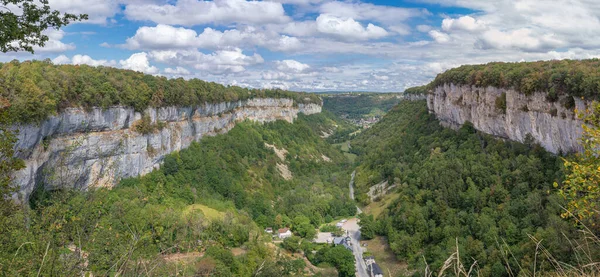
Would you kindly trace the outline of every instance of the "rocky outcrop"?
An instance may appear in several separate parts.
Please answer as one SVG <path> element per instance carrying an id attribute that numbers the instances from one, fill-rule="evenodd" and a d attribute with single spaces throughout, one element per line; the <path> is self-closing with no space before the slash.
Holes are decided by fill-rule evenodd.
<path id="1" fill-rule="evenodd" d="M 17 155 L 25 161 L 26 167 L 15 174 L 15 180 L 20 189 L 20 197 L 27 200 L 36 185 L 45 184 L 45 189 L 66 188 L 83 188 L 104 186 L 111 187 L 122 178 L 131 177 L 145 174 L 158 167 L 166 154 L 188 147 L 193 141 L 197 141 L 204 136 L 228 132 L 238 121 L 249 120 L 263 122 L 278 120 L 293 121 L 299 113 L 312 114 L 321 112 L 321 106 L 316 104 L 301 104 L 295 105 L 291 99 L 280 99 L 265 98 L 215 104 L 206 104 L 197 108 L 180 107 L 149 108 L 142 113 L 148 115 L 156 128 L 154 132 L 143 134 L 136 131 L 134 126 L 142 120 L 142 114 L 127 107 L 85 110 L 78 108 L 71 108 L 38 124 L 15 126 L 18 130 Z"/>
<path id="2" fill-rule="evenodd" d="M 427 95 L 425 94 L 411 94 L 403 93 L 400 98 L 403 100 L 408 101 L 418 101 L 427 99 Z"/>
<path id="3" fill-rule="evenodd" d="M 529 95 L 522 94 L 512 89 L 501 89 L 493 87 L 457 86 L 450 83 L 436 88 L 428 97 L 427 103 L 428 107 L 445 126 L 457 128 L 467 121 L 471 122 L 477 130 L 496 136 L 522 142 L 529 135 L 538 143 L 551 153 L 582 151 L 579 140 L 582 134 L 582 121 L 578 119 L 575 113 L 575 109 L 582 111 L 591 103 L 580 99 L 565 95 L 561 96 L 555 101 L 549 101 L 547 97 L 548 93 L 540 92 Z"/>

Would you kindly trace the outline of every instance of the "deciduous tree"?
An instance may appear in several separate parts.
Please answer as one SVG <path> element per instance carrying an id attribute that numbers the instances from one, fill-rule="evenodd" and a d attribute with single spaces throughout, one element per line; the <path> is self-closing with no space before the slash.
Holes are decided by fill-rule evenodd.
<path id="1" fill-rule="evenodd" d="M 49 4 L 49 0 L 0 0 L 0 51 L 5 53 L 11 51 L 26 51 L 34 53 L 34 47 L 37 46 L 43 47 L 50 38 L 42 32 L 48 29 L 58 29 L 74 21 L 81 21 L 89 18 L 86 14 L 77 15 L 68 13 L 62 13 L 56 10 L 52 10 Z"/>

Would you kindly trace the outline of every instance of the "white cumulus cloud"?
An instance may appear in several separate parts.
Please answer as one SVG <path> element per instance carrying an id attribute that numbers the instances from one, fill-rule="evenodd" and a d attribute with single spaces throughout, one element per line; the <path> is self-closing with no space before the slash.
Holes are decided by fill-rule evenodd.
<path id="1" fill-rule="evenodd" d="M 152 60 L 174 66 L 180 66 L 182 67 L 189 66 L 201 71 L 212 74 L 220 74 L 239 73 L 245 71 L 245 67 L 263 63 L 264 59 L 260 55 L 255 53 L 251 56 L 245 55 L 240 48 L 229 50 L 220 50 L 213 53 L 207 54 L 194 50 L 175 50 L 151 51 L 149 55 Z"/>
<path id="2" fill-rule="evenodd" d="M 164 71 L 165 74 L 178 76 L 189 75 L 191 74 L 191 72 L 185 68 L 179 66 L 175 68 L 165 68 Z"/>
<path id="3" fill-rule="evenodd" d="M 342 18 L 329 14 L 322 14 L 316 19 L 317 29 L 320 33 L 326 34 L 345 40 L 364 40 L 379 39 L 388 35 L 388 32 L 384 29 L 378 26 L 369 23 L 366 28 L 364 27 L 358 22 L 351 18 Z"/>
<path id="4" fill-rule="evenodd" d="M 441 43 L 446 43 L 450 41 L 450 36 L 447 34 L 436 30 L 433 30 L 429 31 L 429 34 L 436 42 Z"/>
<path id="5" fill-rule="evenodd" d="M 44 35 L 48 36 L 49 40 L 48 40 L 43 47 L 38 46 L 34 46 L 33 49 L 35 52 L 48 53 L 55 53 L 68 51 L 76 48 L 75 44 L 71 43 L 65 43 L 61 41 L 64 37 L 66 33 L 62 30 L 48 29 L 43 32 Z"/>
<path id="6" fill-rule="evenodd" d="M 485 49 L 517 49 L 525 51 L 542 51 L 559 47 L 564 44 L 552 35 L 546 35 L 540 36 L 535 34 L 529 29 L 523 28 L 508 32 L 504 32 L 497 30 L 490 30 L 483 33 L 479 39 L 480 46 Z"/>
<path id="7" fill-rule="evenodd" d="M 91 66 L 108 66 L 113 67 L 117 65 L 117 62 L 114 60 L 103 60 L 105 59 L 96 60 L 91 57 L 87 55 L 82 55 L 78 54 L 70 58 L 65 55 L 60 55 L 51 60 L 55 64 L 66 64 L 81 65 L 83 64 Z"/>
<path id="8" fill-rule="evenodd" d="M 120 60 L 119 63 L 122 68 L 142 72 L 148 74 L 156 74 L 160 71 L 156 66 L 151 66 L 148 58 L 148 54 L 145 52 L 136 53 L 131 55 L 128 59 L 124 60 Z"/>
<path id="9" fill-rule="evenodd" d="M 402 8 L 398 7 L 381 5 L 377 5 L 369 3 L 353 2 L 331 1 L 333 2 L 327 2 L 320 6 L 319 11 L 324 14 L 329 14 L 340 17 L 351 18 L 358 20 L 370 20 L 391 25 L 393 25 L 411 18 L 424 15 L 429 13 L 424 9 Z"/>
<path id="10" fill-rule="evenodd" d="M 285 72 L 289 72 L 298 73 L 303 72 L 311 68 L 308 64 L 306 64 L 302 63 L 295 60 L 283 60 L 281 61 L 276 61 L 276 68 L 281 71 Z"/>
<path id="11" fill-rule="evenodd" d="M 253 24 L 282 23 L 290 20 L 285 11 L 281 3 L 262 1 L 230 0 L 199 1 L 197 0 L 179 0 L 174 4 L 148 4 L 128 5 L 124 12 L 127 18 L 131 20 L 149 21 L 165 24 L 190 26 L 206 24 L 228 24 L 232 23 Z"/>
<path id="12" fill-rule="evenodd" d="M 484 23 L 470 16 L 463 16 L 455 19 L 449 18 L 444 19 L 442 23 L 442 29 L 446 31 L 461 30 L 473 32 L 477 31 L 481 31 L 487 29 Z"/>
<path id="13" fill-rule="evenodd" d="M 193 30 L 180 27 L 178 28 L 163 24 L 159 24 L 155 27 L 149 27 L 145 26 L 138 29 L 133 37 L 128 38 L 126 42 L 125 47 L 132 49 L 161 49 L 184 48 L 196 47 L 199 42 L 197 37 L 197 33 Z"/>
<path id="14" fill-rule="evenodd" d="M 202 33 L 198 34 L 194 30 L 181 27 L 174 27 L 169 25 L 159 24 L 155 27 L 140 27 L 134 36 L 127 39 L 126 43 L 122 46 L 129 49 L 160 50 L 177 49 L 191 49 L 195 48 L 210 49 L 228 49 L 246 47 L 264 47 L 270 50 L 284 52 L 296 50 L 301 48 L 301 43 L 297 38 L 279 34 L 273 31 L 264 30 L 249 26 L 241 27 L 238 29 L 233 29 L 221 31 L 208 27 L 204 29 Z"/>

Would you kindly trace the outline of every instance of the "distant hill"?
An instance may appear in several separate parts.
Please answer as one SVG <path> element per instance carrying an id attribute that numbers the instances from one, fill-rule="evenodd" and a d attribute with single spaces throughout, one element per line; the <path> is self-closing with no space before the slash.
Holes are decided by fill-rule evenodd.
<path id="1" fill-rule="evenodd" d="M 324 109 L 328 110 L 340 117 L 353 120 L 358 120 L 369 117 L 381 117 L 394 106 L 400 102 L 399 94 L 362 93 L 349 93 L 345 94 L 323 95 Z"/>

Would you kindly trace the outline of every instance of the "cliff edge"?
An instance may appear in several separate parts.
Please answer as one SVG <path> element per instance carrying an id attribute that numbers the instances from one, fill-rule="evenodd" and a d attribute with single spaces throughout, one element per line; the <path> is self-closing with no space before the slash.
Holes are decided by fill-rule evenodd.
<path id="1" fill-rule="evenodd" d="M 512 89 L 491 87 L 481 87 L 470 85 L 456 85 L 452 83 L 445 83 L 434 88 L 428 95 L 427 104 L 430 111 L 435 114 L 442 124 L 448 127 L 457 128 L 467 121 L 471 122 L 477 130 L 499 137 L 524 142 L 528 135 L 548 151 L 554 153 L 561 153 L 577 152 L 582 150 L 579 141 L 583 131 L 582 126 L 583 122 L 577 117 L 575 110 L 584 111 L 591 102 L 580 98 L 567 95 L 560 95 L 553 101 L 548 100 L 547 93 L 537 92 L 527 95 Z"/>
<path id="2" fill-rule="evenodd" d="M 25 124 L 14 126 L 18 131 L 17 156 L 25 161 L 26 167 L 15 174 L 15 180 L 21 199 L 28 199 L 34 189 L 45 183 L 44 189 L 71 188 L 85 189 L 89 187 L 111 187 L 121 179 L 145 174 L 160 166 L 163 157 L 167 154 L 187 147 L 204 136 L 225 133 L 235 126 L 236 122 L 247 120 L 262 122 L 281 120 L 292 122 L 299 113 L 312 114 L 321 112 L 321 104 L 294 104 L 294 100 L 283 98 L 253 98 L 234 102 L 207 103 L 196 108 L 188 107 L 173 107 L 147 108 L 142 114 L 129 107 L 117 106 L 105 109 L 99 108 L 86 109 L 78 108 L 70 108 L 39 123 Z M 145 132 L 140 132 L 139 124 L 145 124 L 149 126 Z"/>

